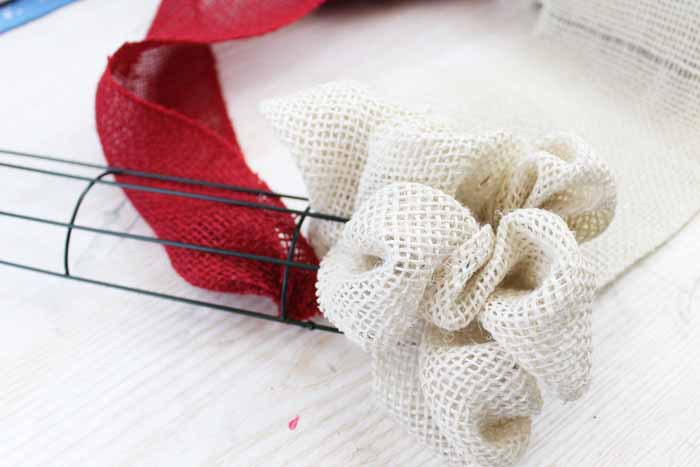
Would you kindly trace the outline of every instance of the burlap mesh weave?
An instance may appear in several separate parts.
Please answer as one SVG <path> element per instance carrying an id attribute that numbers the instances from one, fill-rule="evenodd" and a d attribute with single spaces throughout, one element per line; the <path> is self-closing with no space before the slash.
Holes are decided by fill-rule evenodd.
<path id="1" fill-rule="evenodd" d="M 519 209 L 503 217 L 499 225 L 493 253 L 488 263 L 475 277 L 476 281 L 489 284 L 492 289 L 479 313 L 480 322 L 503 347 L 525 368 L 555 390 L 562 400 L 574 400 L 581 396 L 589 383 L 591 363 L 591 306 L 596 288 L 596 275 L 594 269 L 582 254 L 573 236 L 560 217 L 540 209 Z"/>
<path id="2" fill-rule="evenodd" d="M 274 100 L 261 104 L 261 112 L 268 116 L 273 125 L 280 133 L 280 137 L 288 143 L 304 175 L 314 210 L 349 217 L 356 208 L 355 197 L 360 177 L 367 159 L 370 132 L 389 118 L 402 113 L 399 109 L 389 105 L 380 105 L 368 96 L 364 89 L 351 83 L 338 86 L 325 86 L 285 100 L 284 109 L 274 109 Z M 324 255 L 332 244 L 338 239 L 342 225 L 337 223 L 319 222 L 309 219 L 309 235 L 315 238 L 314 247 L 319 256 Z M 312 108 L 317 118 L 310 118 L 308 113 Z"/>
<path id="3" fill-rule="evenodd" d="M 456 465 L 512 465 L 522 455 L 529 435 L 530 420 L 539 410 L 538 386 L 568 400 L 580 397 L 590 380 L 591 305 L 597 284 L 607 283 L 631 264 L 663 242 L 700 208 L 700 164 L 698 160 L 700 110 L 700 32 L 700 4 L 693 2 L 610 0 L 544 0 L 538 32 L 516 55 L 506 53 L 476 62 L 455 80 L 445 78 L 423 99 L 455 110 L 466 125 L 511 129 L 471 134 L 448 122 L 408 113 L 376 123 L 365 152 L 356 155 L 366 169 L 353 175 L 351 201 L 366 212 L 380 209 L 388 190 L 407 190 L 411 181 L 443 192 L 468 210 L 479 225 L 438 263 L 426 262 L 426 269 L 435 266 L 418 302 L 412 296 L 373 313 L 378 316 L 404 317 L 405 333 L 382 342 L 362 341 L 372 353 L 376 399 L 402 426 Z M 352 322 L 353 310 L 342 308 L 319 282 L 318 296 L 327 315 L 341 326 Z M 430 84 L 438 74 L 453 72 L 438 61 L 396 72 Z M 322 264 L 322 270 L 331 267 L 352 275 L 336 250 L 344 250 L 351 244 L 340 240 Z M 267 113 L 279 116 L 291 111 L 286 100 L 272 102 Z M 352 221 L 356 232 L 370 220 L 356 212 Z M 311 108 L 298 109 L 308 121 L 316 118 Z M 340 83 L 314 92 L 335 94 Z M 305 151 L 296 156 L 303 161 L 313 157 Z M 619 197 L 612 181 L 611 171 L 619 183 Z M 347 106 L 342 111 L 347 115 L 358 111 Z M 423 219 L 417 216 L 410 222 L 418 226 Z M 332 275 L 325 277 L 325 285 L 334 283 Z M 346 143 L 327 135 L 337 146 Z M 581 134 L 585 141 L 560 129 Z M 288 128 L 276 123 L 281 135 Z M 364 253 L 345 251 L 349 257 Z"/>
<path id="4" fill-rule="evenodd" d="M 396 345 L 387 346 L 380 352 L 371 352 L 372 364 L 373 391 L 377 404 L 383 409 L 407 431 L 436 452 L 449 459 L 458 460 L 460 456 L 457 450 L 440 431 L 434 419 L 420 384 L 419 373 L 419 355 L 418 351 L 426 324 L 424 321 L 418 321 L 416 325 L 410 328 Z"/>
<path id="5" fill-rule="evenodd" d="M 589 385 L 591 365 L 591 305 L 597 285 L 597 266 L 578 245 L 597 236 L 610 224 L 615 211 L 616 193 L 611 174 L 583 141 L 569 134 L 547 134 L 532 142 L 504 130 L 472 136 L 451 123 L 431 116 L 404 112 L 371 97 L 361 86 L 350 83 L 332 83 L 288 98 L 267 101 L 262 109 L 297 160 L 309 189 L 311 207 L 340 215 L 353 215 L 344 228 L 332 232 L 316 226 L 309 239 L 328 251 L 322 261 L 317 284 L 318 304 L 328 319 L 372 355 L 375 397 L 404 428 L 457 465 L 511 465 L 525 452 L 532 418 L 541 408 L 539 384 L 564 400 L 577 400 Z"/>
<path id="6" fill-rule="evenodd" d="M 453 333 L 448 333 L 428 324 L 421 343 L 420 378 L 422 389 L 429 404 L 436 424 L 461 459 L 469 459 L 480 465 L 506 465 L 514 463 L 526 448 L 530 430 L 530 417 L 540 412 L 542 401 L 535 379 L 520 367 L 510 354 L 475 326 Z"/>
<path id="7" fill-rule="evenodd" d="M 394 345 L 418 319 L 418 306 L 435 269 L 464 239 L 472 236 L 480 228 L 467 209 L 463 208 L 457 201 L 441 192 L 419 184 L 404 183 L 391 185 L 378 192 L 367 202 L 362 205 L 347 225 L 337 244 L 326 256 L 317 281 L 319 307 L 334 311 L 329 318 L 342 328 L 347 336 L 365 348 L 380 348 L 386 345 Z"/>
<path id="8" fill-rule="evenodd" d="M 348 216 L 391 182 L 416 182 L 447 194 L 467 208 L 479 224 L 451 253 L 432 248 L 433 275 L 415 267 L 400 278 L 425 283 L 422 297 L 414 290 L 395 302 L 375 283 L 372 292 L 390 306 L 378 315 L 395 319 L 407 329 L 394 335 L 381 319 L 366 319 L 369 325 L 355 337 L 372 350 L 377 398 L 404 426 L 456 463 L 506 464 L 513 461 L 527 437 L 527 422 L 489 421 L 486 427 L 519 426 L 520 433 L 502 429 L 502 457 L 486 457 L 495 438 L 471 431 L 466 445 L 457 445 L 438 426 L 441 396 L 428 405 L 420 379 L 423 328 L 441 327 L 448 342 L 477 325 L 488 329 L 495 340 L 468 345 L 498 344 L 526 371 L 567 399 L 575 397 L 587 382 L 590 348 L 588 295 L 591 285 L 590 267 L 560 241 L 561 221 L 510 217 L 523 208 L 540 208 L 562 218 L 579 242 L 592 238 L 609 223 L 613 210 L 610 176 L 575 138 L 554 134 L 539 141 L 505 132 L 467 135 L 448 124 L 379 105 L 358 89 L 330 86 L 271 106 L 268 112 L 302 165 L 316 209 Z M 545 0 L 537 37 L 524 42 L 519 54 L 483 54 L 483 61 L 445 70 L 438 61 L 383 76 L 394 86 L 411 80 L 423 99 L 432 93 L 435 102 L 455 102 L 475 123 L 517 130 L 573 129 L 596 149 L 621 182 L 617 217 L 605 234 L 584 245 L 584 252 L 605 283 L 667 239 L 700 208 L 700 131 L 700 72 L 700 2 L 653 0 Z M 244 163 L 226 113 L 208 43 L 267 32 L 297 17 L 321 1 L 272 2 L 166 1 L 161 9 L 145 42 L 125 45 L 113 58 L 98 90 L 97 121 L 106 155 L 112 164 L 264 188 Z M 145 196 L 131 199 L 160 237 L 188 241 L 211 240 L 224 245 L 283 258 L 287 245 L 278 238 L 291 231 L 292 221 L 260 217 L 247 219 L 234 210 L 210 213 L 188 203 L 177 207 L 152 202 Z M 170 255 L 174 265 L 191 282 L 213 289 L 279 295 L 280 268 L 258 269 L 226 263 L 212 265 L 208 254 Z M 311 231 L 317 253 L 325 254 L 341 235 L 339 228 L 315 223 Z M 311 288 L 302 279 L 288 291 L 300 298 L 292 316 L 303 318 L 313 311 Z M 349 281 L 352 274 L 382 266 L 383 257 L 369 254 L 355 264 L 356 271 L 339 269 Z M 418 254 L 401 248 L 402 238 L 385 235 L 382 240 L 414 262 Z M 346 310 L 334 314 L 351 324 L 352 312 Z M 471 407 L 460 422 L 479 419 Z M 568 300 L 578 292 L 582 298 L 565 311 Z M 416 217 L 393 225 L 419 224 L 423 219 Z M 446 371 L 447 382 L 438 387 L 458 387 Z M 251 221 L 262 238 L 249 234 Z M 403 314 L 396 307 L 399 303 L 411 312 Z M 535 343 L 545 350 L 532 353 Z"/>
<path id="9" fill-rule="evenodd" d="M 269 191 L 269 187 L 248 166 L 238 143 L 220 87 L 215 58 L 209 43 L 263 34 L 290 23 L 320 4 L 321 0 L 261 1 L 162 0 L 145 41 L 126 43 L 112 55 L 97 88 L 95 107 L 97 128 L 107 161 L 113 167 L 239 186 L 252 190 Z M 284 260 L 288 257 L 296 221 L 292 217 L 279 212 L 176 196 L 167 196 L 155 192 L 126 189 L 125 193 L 158 238 L 216 248 L 249 253 Z M 165 246 L 171 263 L 180 276 L 193 285 L 214 291 L 267 296 L 281 305 L 285 271 L 282 266 L 260 261 L 242 261 L 238 258 L 170 246 Z M 117 181 L 152 188 L 184 191 L 201 196 L 214 196 L 244 203 L 266 204 L 280 211 L 284 206 L 280 198 L 126 175 L 116 173 Z M 318 312 L 314 291 L 315 272 L 290 268 L 284 300 L 289 317 L 304 320 Z M 317 259 L 310 245 L 301 237 L 293 254 L 294 261 L 314 264 Z"/>

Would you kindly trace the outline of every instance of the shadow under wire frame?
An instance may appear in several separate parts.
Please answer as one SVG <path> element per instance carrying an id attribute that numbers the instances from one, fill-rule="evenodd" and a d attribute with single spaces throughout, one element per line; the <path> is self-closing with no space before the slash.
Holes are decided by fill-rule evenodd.
<path id="1" fill-rule="evenodd" d="M 304 209 L 293 209 L 285 207 L 176 190 L 107 180 L 108 176 L 125 175 L 146 180 L 159 180 L 281 199 L 287 199 L 307 202 L 306 197 L 219 183 L 127 169 L 11 150 L 0 149 L 0 157 L 7 156 L 23 159 L 55 163 L 65 166 L 73 166 L 100 171 L 97 175 L 92 177 L 56 170 L 50 170 L 22 164 L 11 163 L 0 160 L 0 167 L 85 182 L 85 186 L 75 202 L 69 222 L 65 222 L 16 212 L 0 210 L 0 216 L 60 227 L 66 229 L 63 251 L 63 271 L 55 271 L 26 264 L 0 259 L 0 265 L 8 266 L 84 283 L 96 285 L 197 306 L 201 306 L 259 319 L 292 325 L 312 330 L 340 333 L 337 328 L 312 321 L 293 320 L 287 316 L 287 293 L 289 273 L 292 268 L 304 270 L 317 270 L 319 265 L 294 261 L 296 245 L 301 234 L 301 228 L 306 218 L 313 218 L 331 222 L 347 222 L 346 218 L 312 211 L 308 206 Z M 212 302 L 194 299 L 90 278 L 72 274 L 69 267 L 71 241 L 73 230 L 90 232 L 95 234 L 118 237 L 139 241 L 233 257 L 246 261 L 254 261 L 283 266 L 283 279 L 280 291 L 280 315 L 273 315 Z M 140 235 L 114 230 L 91 227 L 75 223 L 82 204 L 89 192 L 96 185 L 116 186 L 125 190 L 145 191 L 167 196 L 184 197 L 254 209 L 260 209 L 278 212 L 282 215 L 295 215 L 297 219 L 290 243 L 287 258 L 283 259 L 183 242 L 167 240 L 151 236 Z"/>

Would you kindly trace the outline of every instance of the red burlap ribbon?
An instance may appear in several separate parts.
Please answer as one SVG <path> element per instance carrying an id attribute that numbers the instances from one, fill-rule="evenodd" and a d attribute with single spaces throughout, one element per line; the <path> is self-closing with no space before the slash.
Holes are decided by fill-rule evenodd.
<path id="1" fill-rule="evenodd" d="M 324 0 L 163 0 L 145 41 L 125 44 L 111 57 L 98 86 L 96 101 L 96 123 L 105 155 L 111 166 L 263 189 L 269 188 L 247 165 L 238 143 L 223 99 L 210 44 L 264 34 L 296 20 L 320 4 Z M 294 224 L 292 217 L 282 213 L 138 191 L 127 190 L 128 197 L 159 238 L 180 241 L 286 259 Z M 173 266 L 182 277 L 193 285 L 216 291 L 267 296 L 279 303 L 283 271 L 281 266 L 178 248 L 168 247 L 167 252 Z M 287 303 L 289 316 L 296 319 L 308 318 L 317 312 L 315 296 L 315 272 L 292 270 L 288 287 Z M 156 182 L 120 175 L 119 181 L 181 190 L 281 206 L 279 199 L 167 182 Z M 317 259 L 307 242 L 302 239 L 297 245 L 294 261 L 316 263 Z"/>

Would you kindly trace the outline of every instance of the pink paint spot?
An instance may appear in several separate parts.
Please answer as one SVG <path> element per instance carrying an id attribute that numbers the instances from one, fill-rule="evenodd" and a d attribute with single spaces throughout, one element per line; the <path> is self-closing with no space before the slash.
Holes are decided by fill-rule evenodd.
<path id="1" fill-rule="evenodd" d="M 288 426 L 290 430 L 294 431 L 297 427 L 299 420 L 300 417 L 298 415 L 289 421 Z"/>

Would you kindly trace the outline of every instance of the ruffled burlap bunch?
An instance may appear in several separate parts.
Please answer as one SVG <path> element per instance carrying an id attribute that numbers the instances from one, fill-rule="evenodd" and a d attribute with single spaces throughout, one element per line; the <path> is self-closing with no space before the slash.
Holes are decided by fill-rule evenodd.
<path id="1" fill-rule="evenodd" d="M 531 144 L 506 131 L 474 136 L 434 117 L 407 112 L 373 99 L 362 87 L 351 83 L 332 83 L 292 97 L 265 102 L 261 108 L 298 161 L 308 188 L 313 210 L 352 218 L 346 225 L 315 220 L 310 222 L 310 239 L 322 261 L 317 287 L 318 301 L 325 316 L 372 356 L 374 389 L 378 402 L 407 430 L 456 465 L 507 466 L 515 463 L 527 447 L 532 417 L 542 409 L 541 385 L 565 401 L 579 398 L 589 384 L 591 365 L 591 306 L 596 288 L 596 272 L 578 246 L 600 234 L 612 220 L 616 201 L 614 183 L 608 170 L 578 138 L 563 134 L 548 135 Z"/>

